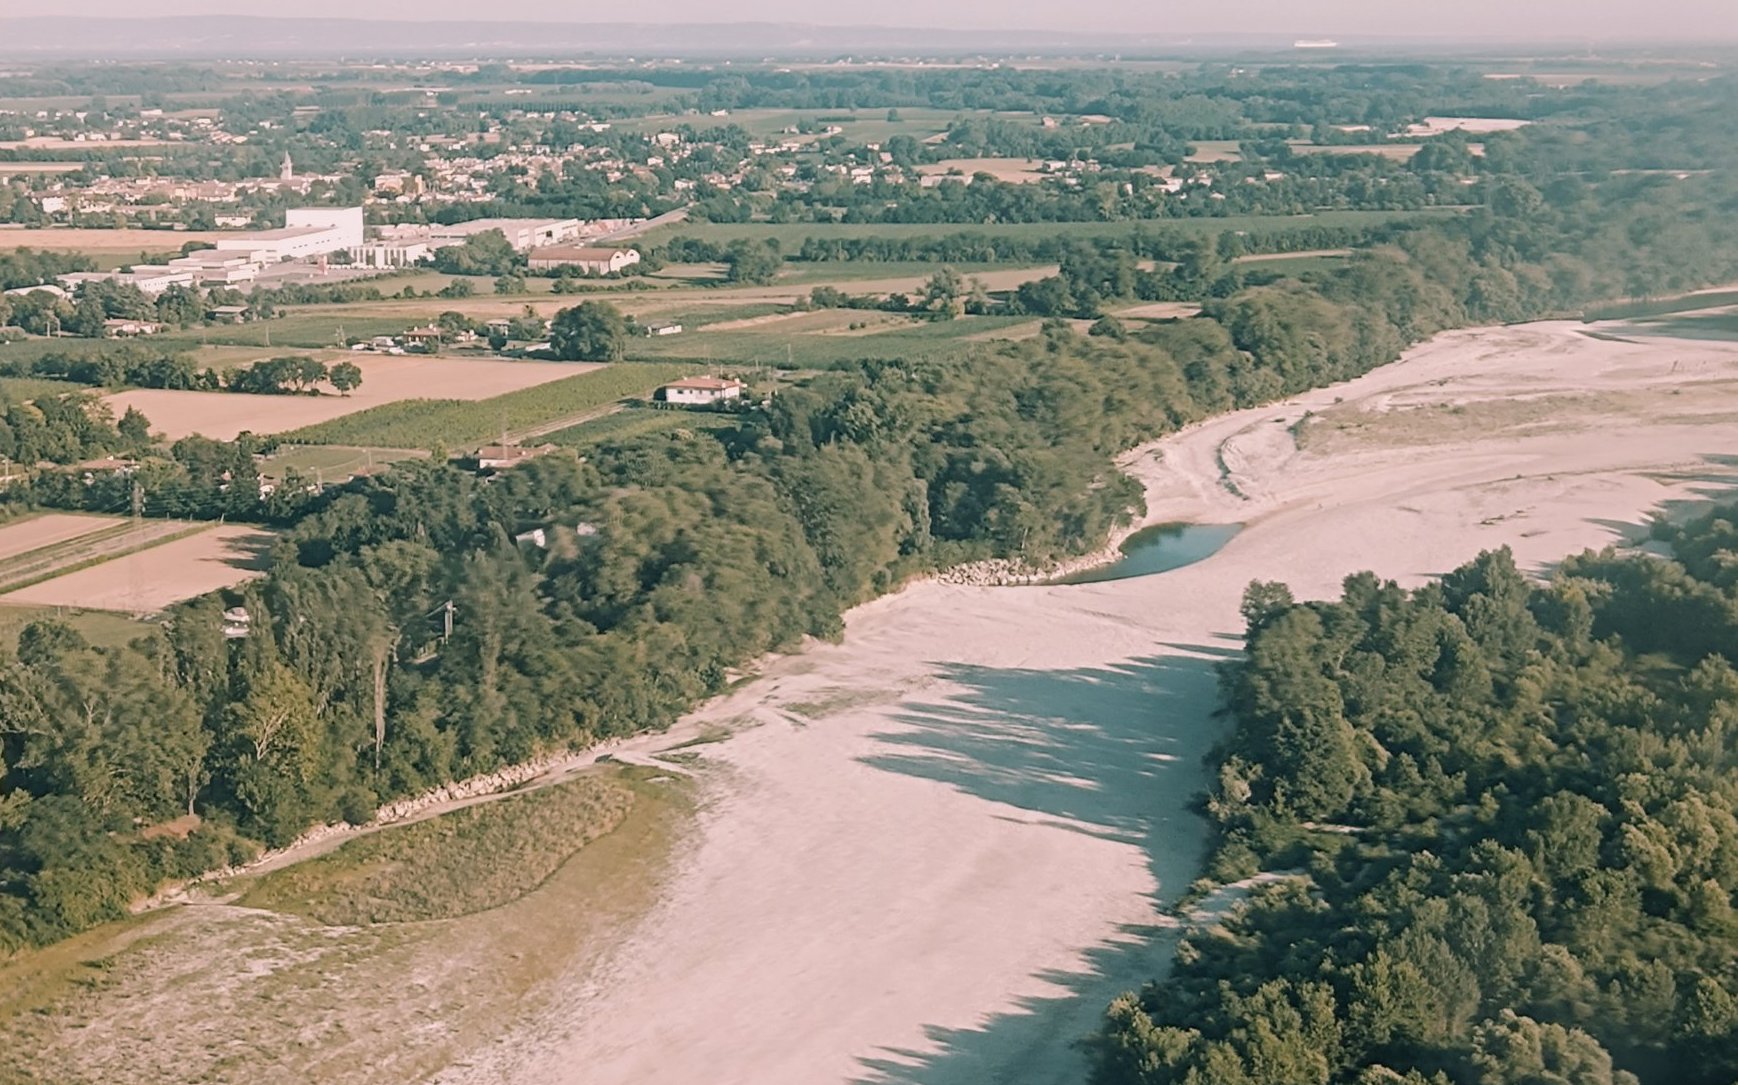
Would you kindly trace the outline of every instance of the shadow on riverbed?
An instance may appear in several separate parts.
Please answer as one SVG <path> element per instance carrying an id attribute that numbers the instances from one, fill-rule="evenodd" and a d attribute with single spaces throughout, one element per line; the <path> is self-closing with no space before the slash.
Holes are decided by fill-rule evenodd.
<path id="1" fill-rule="evenodd" d="M 909 705 L 895 718 L 912 730 L 880 736 L 885 749 L 863 760 L 876 768 L 939 781 L 1026 813 L 1008 816 L 1128 842 L 1142 849 L 1164 902 L 1174 901 L 1197 875 L 1206 843 L 1206 825 L 1188 806 L 1206 784 L 1202 759 L 1226 726 L 1211 715 L 1217 702 L 1216 664 L 1230 652 L 1226 646 L 1200 646 L 1176 654 L 1129 660 L 1109 667 L 1058 671 L 948 666 L 939 675 L 964 689 L 938 703 Z M 1169 929 L 1132 929 L 1086 952 L 1080 972 L 1038 974 L 1055 993 L 1021 1000 L 1018 1010 L 995 1015 L 975 1029 L 930 1029 L 934 1053 L 886 1049 L 862 1060 L 861 1085 L 1075 1085 L 1084 1079 L 1085 1063 L 1071 1043 L 1095 1029 L 1110 998 L 1161 972 L 1174 948 Z"/>

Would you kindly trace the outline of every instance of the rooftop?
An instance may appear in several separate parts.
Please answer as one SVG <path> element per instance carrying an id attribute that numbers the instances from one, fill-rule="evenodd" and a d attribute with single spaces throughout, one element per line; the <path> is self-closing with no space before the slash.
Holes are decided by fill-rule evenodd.
<path id="1" fill-rule="evenodd" d="M 691 377 L 675 381 L 665 385 L 664 388 L 672 388 L 692 390 L 722 391 L 732 388 L 742 388 L 746 387 L 743 382 L 732 379 L 709 377 Z"/>

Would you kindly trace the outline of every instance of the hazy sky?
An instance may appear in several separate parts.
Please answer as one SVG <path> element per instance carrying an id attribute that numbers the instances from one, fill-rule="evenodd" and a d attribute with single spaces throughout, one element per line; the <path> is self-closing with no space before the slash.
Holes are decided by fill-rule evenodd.
<path id="1" fill-rule="evenodd" d="M 307 0 L 267 5 L 254 0 L 85 0 L 54 13 L 102 16 L 135 16 L 228 13 L 239 14 L 426 19 L 529 19 L 574 22 L 715 22 L 768 21 L 855 25 L 1149 32 L 1171 34 L 1226 32 L 1407 35 L 1446 34 L 1461 36 L 1557 38 L 1635 36 L 1658 38 L 1738 37 L 1738 0 L 1352 0 L 950 0 L 874 0 L 868 3 L 842 3 L 835 0 L 652 0 L 632 4 L 586 0 Z"/>

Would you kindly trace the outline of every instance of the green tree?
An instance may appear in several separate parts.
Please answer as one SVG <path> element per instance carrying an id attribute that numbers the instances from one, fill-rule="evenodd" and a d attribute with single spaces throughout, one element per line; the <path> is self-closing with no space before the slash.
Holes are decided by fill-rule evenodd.
<path id="1" fill-rule="evenodd" d="M 363 373 L 360 366 L 352 362 L 345 361 L 333 364 L 330 369 L 328 379 L 332 386 L 342 395 L 346 396 L 352 391 L 360 386 L 363 380 Z"/>
<path id="2" fill-rule="evenodd" d="M 619 360 L 624 354 L 628 336 L 626 323 L 620 312 L 610 303 L 599 301 L 585 301 L 576 306 L 558 311 L 550 324 L 551 347 L 556 357 L 564 360 L 609 361 Z"/>

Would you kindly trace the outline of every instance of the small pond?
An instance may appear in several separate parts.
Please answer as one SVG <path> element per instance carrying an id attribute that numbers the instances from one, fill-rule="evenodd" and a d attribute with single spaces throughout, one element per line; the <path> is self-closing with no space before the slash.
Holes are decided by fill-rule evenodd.
<path id="1" fill-rule="evenodd" d="M 1242 526 L 1237 524 L 1219 524 L 1201 525 L 1172 523 L 1155 525 L 1140 530 L 1124 541 L 1120 548 L 1122 556 L 1114 562 L 1057 579 L 1051 583 L 1069 585 L 1105 582 L 1161 573 L 1198 562 L 1214 554 L 1235 536 Z"/>

